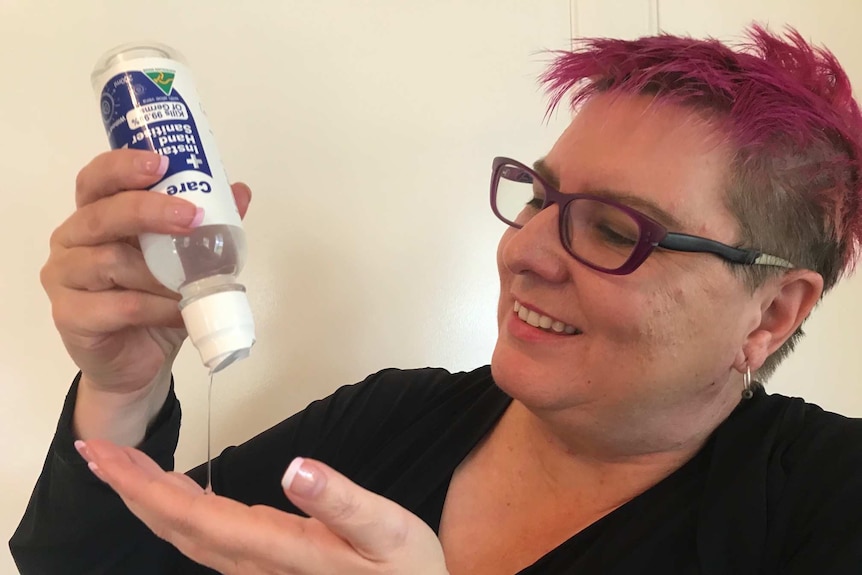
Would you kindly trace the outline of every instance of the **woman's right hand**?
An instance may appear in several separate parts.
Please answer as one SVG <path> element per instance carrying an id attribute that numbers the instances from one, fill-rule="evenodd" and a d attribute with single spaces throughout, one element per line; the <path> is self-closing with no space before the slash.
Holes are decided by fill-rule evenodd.
<path id="1" fill-rule="evenodd" d="M 161 285 L 148 270 L 137 240 L 139 233 L 187 234 L 200 220 L 196 207 L 186 200 L 146 190 L 161 178 L 167 168 L 167 159 L 148 151 L 124 149 L 100 154 L 79 172 L 76 183 L 76 211 L 54 231 L 50 241 L 50 254 L 41 274 L 42 284 L 51 302 L 53 319 L 70 356 L 82 371 L 81 386 L 87 386 L 90 391 L 132 396 L 147 394 L 147 388 L 170 375 L 171 364 L 186 335 L 178 308 L 179 295 Z M 242 183 L 231 186 L 241 215 L 245 215 L 250 199 L 250 189 Z"/>

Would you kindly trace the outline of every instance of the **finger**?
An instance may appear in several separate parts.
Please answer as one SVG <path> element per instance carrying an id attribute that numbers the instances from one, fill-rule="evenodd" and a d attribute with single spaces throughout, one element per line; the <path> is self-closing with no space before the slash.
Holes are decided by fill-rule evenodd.
<path id="1" fill-rule="evenodd" d="M 144 191 L 127 191 L 86 205 L 75 212 L 55 231 L 51 238 L 51 244 L 66 247 L 96 245 L 116 241 L 146 232 L 168 234 L 187 234 L 203 220 L 203 210 L 190 202 L 161 194 Z"/>
<path id="2" fill-rule="evenodd" d="M 196 496 L 205 493 L 204 489 L 190 477 L 182 473 L 169 472 L 165 472 L 157 463 L 144 453 L 132 447 L 119 447 L 121 454 L 128 458 L 132 465 L 138 467 L 143 474 L 151 478 L 159 478 L 176 488 L 181 490 L 193 496 Z"/>
<path id="3" fill-rule="evenodd" d="M 120 496 L 132 512 L 142 520 L 156 535 L 172 544 L 186 555 L 223 573 L 248 573 L 240 567 L 247 557 L 252 558 L 255 565 L 266 563 L 275 564 L 269 555 L 280 548 L 280 540 L 284 534 L 284 529 L 271 529 L 274 515 L 255 513 L 246 505 L 212 494 L 206 494 L 192 479 L 177 473 L 166 473 L 146 455 L 132 448 L 119 448 L 107 441 L 90 440 L 75 444 L 96 475 L 111 486 Z M 282 524 L 303 519 L 273 510 Z"/>
<path id="4" fill-rule="evenodd" d="M 241 218 L 244 218 L 247 212 L 251 199 L 251 189 L 245 184 L 240 182 L 231 185 L 232 190 L 237 207 Z"/>
<path id="5" fill-rule="evenodd" d="M 97 455 L 101 458 L 114 458 L 120 455 L 124 455 L 146 475 L 152 477 L 164 471 L 158 464 L 145 454 L 136 449 L 118 446 L 109 441 L 97 439 L 91 439 L 86 442 L 82 440 L 75 440 L 74 446 L 80 455 L 89 463 L 96 463 Z"/>
<path id="6" fill-rule="evenodd" d="M 132 290 L 113 290 L 94 292 L 61 288 L 52 291 L 51 295 L 53 319 L 59 331 L 93 336 L 116 332 L 131 327 L 167 327 L 182 328 L 184 325 L 176 299 Z"/>
<path id="7" fill-rule="evenodd" d="M 120 288 L 145 292 L 178 300 L 180 296 L 164 286 L 152 275 L 140 250 L 124 242 L 116 242 L 97 246 L 77 247 L 61 250 L 51 256 L 49 263 L 43 271 L 43 284 L 55 283 L 71 289 L 97 291 Z"/>
<path id="8" fill-rule="evenodd" d="M 389 561 L 419 540 L 418 531 L 427 531 L 427 526 L 419 519 L 395 503 L 360 487 L 321 462 L 297 457 L 291 464 L 284 476 L 282 484 L 288 497 L 302 510 L 325 524 L 328 528 L 351 544 L 358 553 L 371 561 L 382 562 Z M 436 553 L 432 547 L 413 551 Z"/>
<path id="9" fill-rule="evenodd" d="M 126 190 L 144 190 L 157 183 L 167 171 L 169 160 L 167 156 L 162 156 L 146 150 L 121 149 L 103 153 L 95 158 L 79 172 L 76 182 L 76 206 L 81 207 L 118 192 Z"/>

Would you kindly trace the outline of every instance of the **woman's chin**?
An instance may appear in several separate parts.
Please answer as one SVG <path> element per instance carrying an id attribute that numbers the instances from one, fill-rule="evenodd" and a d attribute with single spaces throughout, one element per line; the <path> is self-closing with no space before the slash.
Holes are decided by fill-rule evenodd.
<path id="1" fill-rule="evenodd" d="M 547 359 L 540 361 L 514 346 L 507 345 L 505 341 L 498 340 L 491 361 L 491 372 L 497 386 L 509 396 L 532 409 L 543 410 L 556 410 L 570 407 L 590 401 L 595 393 L 594 379 L 583 373 L 561 373 L 559 368 L 549 364 Z"/>
<path id="2" fill-rule="evenodd" d="M 537 407 L 548 407 L 556 402 L 556 386 L 552 374 L 548 373 L 548 367 L 541 364 L 530 358 L 521 352 L 498 342 L 493 354 L 491 364 L 491 372 L 496 384 L 509 396 L 525 405 Z"/>

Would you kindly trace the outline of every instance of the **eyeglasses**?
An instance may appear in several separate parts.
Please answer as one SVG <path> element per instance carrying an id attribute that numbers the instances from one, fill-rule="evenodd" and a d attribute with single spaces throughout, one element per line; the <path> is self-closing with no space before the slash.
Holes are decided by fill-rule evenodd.
<path id="1" fill-rule="evenodd" d="M 491 207 L 496 216 L 508 225 L 520 229 L 542 210 L 554 204 L 559 207 L 559 231 L 561 242 L 570 255 L 580 262 L 600 272 L 617 275 L 625 275 L 634 272 L 657 247 L 680 252 L 709 253 L 736 264 L 747 265 L 762 265 L 790 268 L 796 267 L 786 260 L 754 250 L 736 248 L 710 239 L 686 234 L 669 232 L 664 226 L 648 216 L 624 204 L 602 196 L 587 194 L 563 194 L 536 172 L 520 162 L 502 156 L 493 159 L 491 186 Z"/>

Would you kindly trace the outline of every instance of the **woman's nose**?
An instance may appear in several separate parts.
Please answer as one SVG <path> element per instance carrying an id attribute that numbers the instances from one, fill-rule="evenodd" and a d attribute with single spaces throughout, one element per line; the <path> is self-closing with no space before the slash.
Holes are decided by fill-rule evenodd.
<path id="1" fill-rule="evenodd" d="M 504 235 L 501 256 L 502 263 L 514 274 L 531 273 L 549 282 L 555 283 L 564 282 L 569 276 L 568 267 L 572 259 L 561 244 L 559 233 L 559 207 L 555 204 L 542 210 L 534 216 L 520 229 L 512 228 Z"/>

